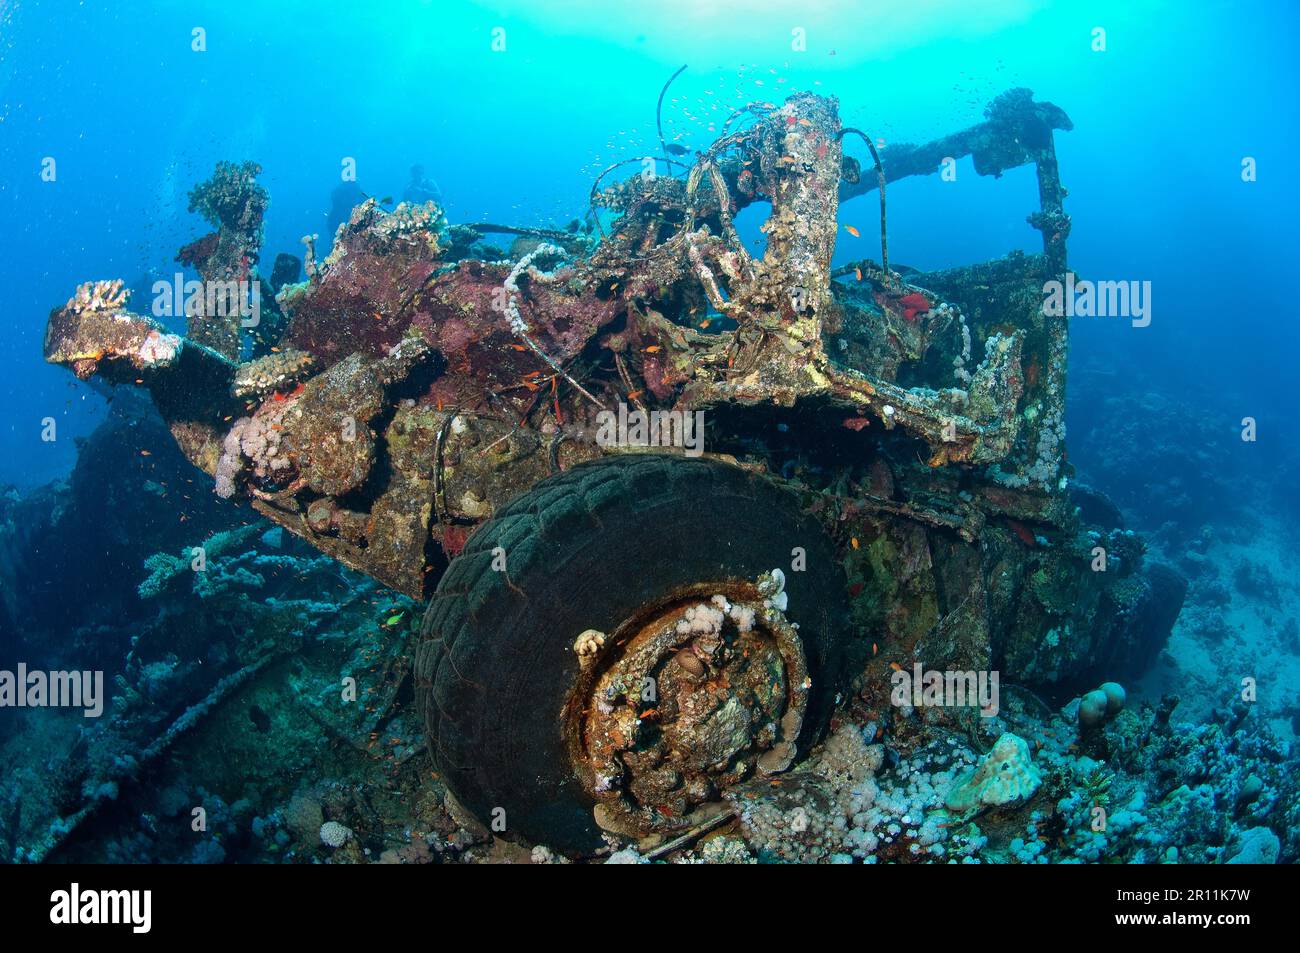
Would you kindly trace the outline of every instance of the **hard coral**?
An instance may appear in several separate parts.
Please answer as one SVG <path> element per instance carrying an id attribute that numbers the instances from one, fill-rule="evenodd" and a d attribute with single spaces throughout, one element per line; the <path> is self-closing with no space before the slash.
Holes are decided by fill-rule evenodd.
<path id="1" fill-rule="evenodd" d="M 65 306 L 70 311 L 114 311 L 125 308 L 131 292 L 125 288 L 122 280 L 115 279 L 110 281 L 102 281 L 86 282 L 78 286 L 74 295 Z"/>
<path id="2" fill-rule="evenodd" d="M 194 187 L 189 194 L 189 211 L 197 212 L 213 225 L 240 234 L 253 246 L 259 245 L 263 216 L 269 203 L 268 193 L 255 180 L 262 170 L 259 164 L 249 161 L 238 163 L 221 161 L 217 164 L 212 178 Z"/>
<path id="3" fill-rule="evenodd" d="M 334 821 L 327 821 L 320 827 L 320 838 L 322 843 L 331 848 L 338 848 L 344 845 L 352 836 L 352 831 L 341 823 Z"/>
<path id="4" fill-rule="evenodd" d="M 946 807 L 955 813 L 968 814 L 990 807 L 999 807 L 1022 803 L 1034 795 L 1042 782 L 1042 775 L 1033 763 L 1025 740 L 1012 733 L 1004 733 L 980 762 L 976 769 L 953 787 L 945 798 Z"/>
<path id="5" fill-rule="evenodd" d="M 267 355 L 239 366 L 232 384 L 232 394 L 237 397 L 252 396 L 263 397 L 278 389 L 291 388 L 309 375 L 315 362 L 312 355 L 292 348 Z"/>

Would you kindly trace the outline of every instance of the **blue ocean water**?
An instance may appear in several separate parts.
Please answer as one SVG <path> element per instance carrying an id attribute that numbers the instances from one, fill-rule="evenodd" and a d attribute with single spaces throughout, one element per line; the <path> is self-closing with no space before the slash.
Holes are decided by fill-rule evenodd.
<path id="1" fill-rule="evenodd" d="M 550 226 L 582 214 L 593 175 L 612 161 L 643 153 L 654 140 L 654 105 L 661 83 L 685 62 L 664 113 L 669 134 L 694 147 L 713 139 L 707 128 L 737 105 L 803 88 L 839 97 L 844 121 L 887 141 L 919 141 L 976 123 L 993 95 L 1020 85 L 1067 110 L 1077 129 L 1057 136 L 1073 228 L 1070 263 L 1082 276 L 1153 282 L 1152 325 L 1075 322 L 1072 361 L 1124 370 L 1106 386 L 1160 388 L 1230 428 L 1250 414 L 1281 443 L 1298 432 L 1289 397 L 1300 338 L 1285 277 L 1296 263 L 1299 203 L 1289 163 L 1300 145 L 1295 44 L 1299 11 L 1291 2 L 865 2 L 782 4 L 663 2 L 612 7 L 596 3 L 282 2 L 264 4 L 5 0 L 0 5 L 0 216 L 6 237 L 0 279 L 9 334 L 0 351 L 7 426 L 0 428 L 0 481 L 30 486 L 67 472 L 75 456 L 73 439 L 41 442 L 41 419 L 55 415 L 63 439 L 86 434 L 102 413 L 102 399 L 39 359 L 44 319 L 83 279 L 120 277 L 132 286 L 173 275 L 175 249 L 203 230 L 184 196 L 221 159 L 255 159 L 272 197 L 264 256 L 301 251 L 301 235 L 324 232 L 344 157 L 355 158 L 359 187 L 372 196 L 400 195 L 417 162 L 439 184 L 450 220 Z M 966 159 L 954 184 L 914 178 L 892 189 L 891 243 L 894 260 L 924 268 L 972 261 L 1037 244 L 1023 217 L 1036 206 L 1032 168 L 1017 169 L 998 181 L 977 177 Z M 864 196 L 843 207 L 840 220 L 861 226 L 862 244 L 837 249 L 837 261 L 874 253 L 875 199 Z M 1257 160 L 1258 180 L 1242 182 L 1243 157 Z M 56 161 L 56 181 L 41 180 L 46 156 Z M 195 28 L 205 32 L 206 51 L 192 51 Z M 1105 51 L 1094 50 L 1094 29 L 1105 30 Z M 804 30 L 805 50 L 792 50 L 796 29 Z"/>

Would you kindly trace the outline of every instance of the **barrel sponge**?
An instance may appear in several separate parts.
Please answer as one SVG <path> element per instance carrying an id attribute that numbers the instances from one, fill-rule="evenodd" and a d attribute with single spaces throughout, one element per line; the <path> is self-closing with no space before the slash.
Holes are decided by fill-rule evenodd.
<path id="1" fill-rule="evenodd" d="M 1080 702 L 1078 710 L 1078 720 L 1080 725 L 1084 727 L 1095 727 L 1101 725 L 1107 718 L 1109 707 L 1108 695 L 1099 688 L 1084 695 Z"/>
<path id="2" fill-rule="evenodd" d="M 1112 717 L 1125 707 L 1126 699 L 1126 693 L 1123 687 L 1115 682 L 1106 682 L 1099 686 L 1099 690 L 1107 697 L 1107 718 Z"/>
<path id="3" fill-rule="evenodd" d="M 1026 801 L 1037 791 L 1042 781 L 1041 773 L 1033 763 L 1026 741 L 1013 733 L 1004 733 L 979 763 L 974 770 L 954 785 L 945 798 L 945 807 L 956 813 L 964 814 L 990 807 L 1008 806 Z"/>

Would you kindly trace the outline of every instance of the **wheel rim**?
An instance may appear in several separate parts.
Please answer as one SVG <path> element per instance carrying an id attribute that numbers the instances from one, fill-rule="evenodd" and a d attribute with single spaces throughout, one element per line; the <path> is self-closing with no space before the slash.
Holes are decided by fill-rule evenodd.
<path id="1" fill-rule="evenodd" d="M 596 803 L 596 820 L 605 828 L 631 837 L 681 828 L 704 805 L 716 802 L 724 789 L 747 778 L 783 771 L 793 761 L 811 684 L 799 633 L 784 615 L 783 577 L 778 571 L 752 583 L 697 584 L 671 594 L 627 621 L 610 635 L 588 631 L 574 642 L 583 670 L 566 709 L 566 726 L 574 772 Z"/>

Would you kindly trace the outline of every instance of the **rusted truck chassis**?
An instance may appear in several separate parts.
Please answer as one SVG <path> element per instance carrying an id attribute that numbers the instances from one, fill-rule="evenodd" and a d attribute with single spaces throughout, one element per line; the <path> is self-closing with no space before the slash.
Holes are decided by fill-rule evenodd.
<path id="1" fill-rule="evenodd" d="M 130 309 L 121 282 L 89 282 L 49 318 L 44 355 L 78 375 L 146 386 L 184 453 L 216 486 L 340 561 L 429 604 L 413 666 L 431 754 L 463 806 L 513 833 L 579 852 L 608 832 L 635 837 L 684 829 L 708 816 L 729 787 L 786 770 L 848 706 L 890 722 L 890 666 L 1000 670 L 1003 679 L 1045 694 L 1067 692 L 1095 676 L 1142 665 L 1167 631 L 1182 595 L 1099 499 L 1074 495 L 1064 445 L 1067 324 L 1042 309 L 1044 283 L 1064 276 L 1068 230 L 1053 133 L 1071 126 L 1063 111 L 1014 89 L 990 103 L 984 123 L 926 145 L 876 148 L 862 132 L 841 127 L 836 100 L 807 94 L 737 110 L 714 143 L 686 163 L 650 156 L 659 174 L 597 180 L 586 225 L 557 231 L 448 223 L 435 205 L 358 205 L 322 261 L 306 236 L 306 281 L 260 278 L 259 256 L 265 199 L 252 164 L 224 164 L 190 198 L 214 228 L 180 252 L 201 277 L 184 338 Z M 1037 168 L 1043 251 L 929 274 L 862 259 L 832 272 L 841 201 L 877 190 L 884 247 L 886 183 L 969 156 L 981 176 L 1032 163 Z M 271 289 L 252 328 L 248 309 L 212 307 L 213 286 L 239 294 L 243 283 Z M 769 204 L 762 257 L 745 249 L 734 222 L 745 208 Z M 844 150 L 861 136 L 875 157 L 866 170 Z M 704 422 L 702 454 L 680 439 L 696 419 Z M 1113 555 L 1109 572 L 1092 571 L 1098 547 Z M 515 237 L 508 252 L 486 244 L 492 232 Z"/>

